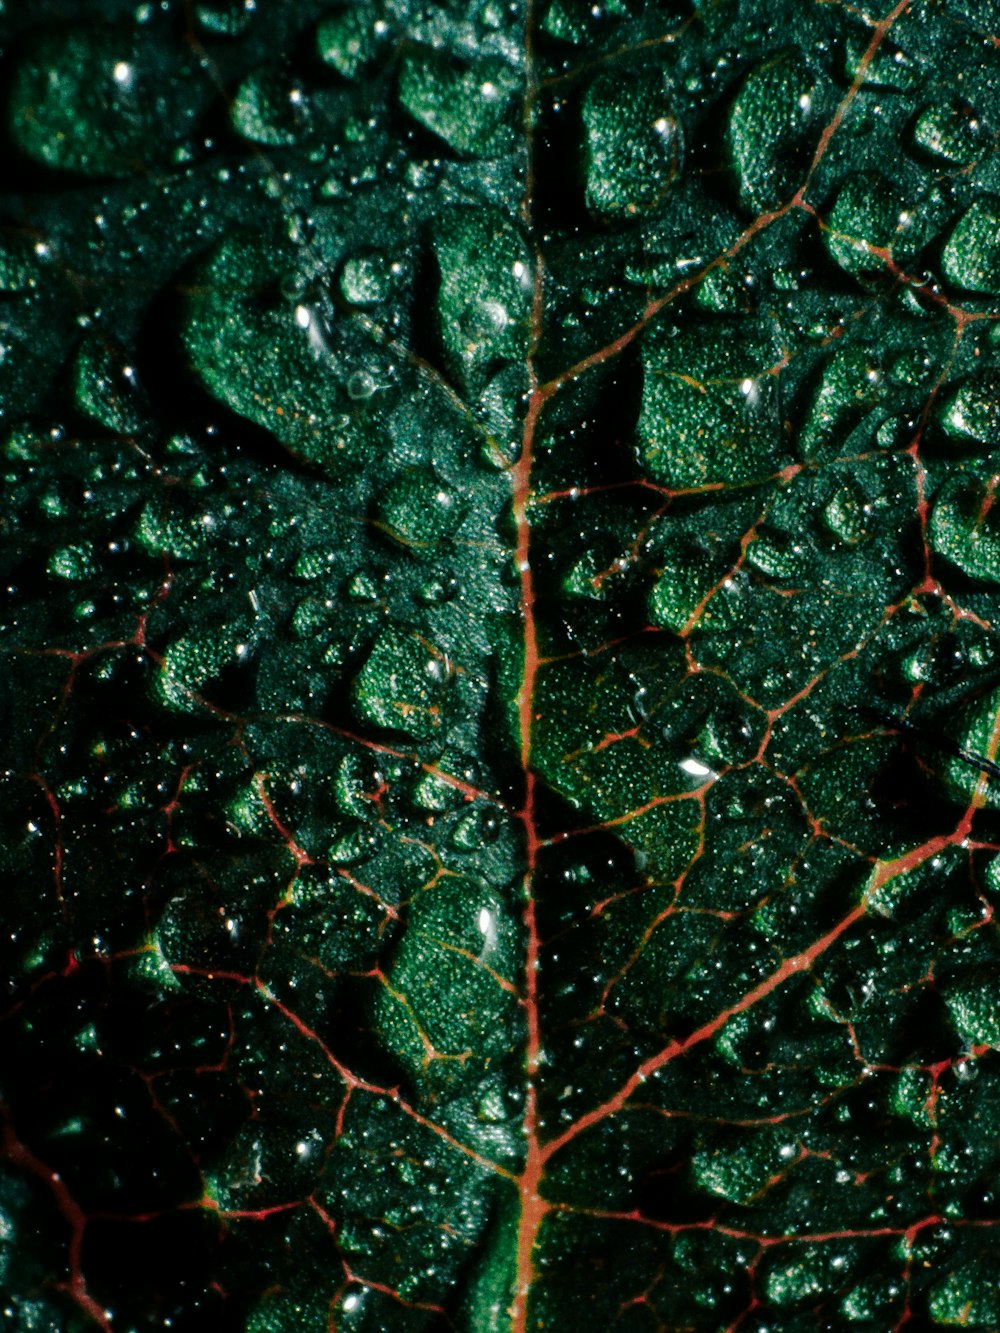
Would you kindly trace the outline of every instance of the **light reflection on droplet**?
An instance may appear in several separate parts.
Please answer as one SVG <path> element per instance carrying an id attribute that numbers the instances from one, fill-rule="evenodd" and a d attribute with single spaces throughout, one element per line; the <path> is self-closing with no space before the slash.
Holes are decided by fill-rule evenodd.
<path id="1" fill-rule="evenodd" d="M 682 771 L 693 777 L 701 778 L 712 776 L 712 769 L 693 756 L 689 756 L 679 761 L 679 766 Z"/>

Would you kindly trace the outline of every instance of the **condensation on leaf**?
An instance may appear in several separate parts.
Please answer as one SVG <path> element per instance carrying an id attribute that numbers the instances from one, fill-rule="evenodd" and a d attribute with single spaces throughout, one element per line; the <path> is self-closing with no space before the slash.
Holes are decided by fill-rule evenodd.
<path id="1" fill-rule="evenodd" d="M 973 109 L 967 105 L 959 102 L 942 102 L 926 107 L 916 119 L 913 130 L 914 140 L 918 147 L 935 157 L 959 166 L 969 166 L 987 150 L 988 138 L 985 128 Z"/>
<path id="2" fill-rule="evenodd" d="M 691 489 L 734 482 L 738 484 L 760 480 L 779 469 L 783 459 L 775 381 L 771 371 L 780 358 L 766 340 L 709 329 L 696 333 L 678 333 L 670 329 L 654 331 L 644 339 L 642 408 L 637 427 L 637 452 L 654 479 L 674 489 Z"/>
<path id="3" fill-rule="evenodd" d="M 519 931 L 502 904 L 485 886 L 459 876 L 434 880 L 410 900 L 407 931 L 375 1001 L 375 1020 L 384 1039 L 417 1083 L 442 1089 L 476 1080 L 505 1054 L 516 1035 L 518 1008 L 514 992 Z"/>
<path id="4" fill-rule="evenodd" d="M 929 527 L 930 542 L 935 553 L 970 577 L 994 584 L 1000 583 L 1000 516 L 994 508 L 992 487 L 970 478 L 956 477 L 945 485 L 939 493 L 932 510 Z"/>
<path id="5" fill-rule="evenodd" d="M 443 140 L 449 147 L 462 154 L 489 153 L 505 120 L 514 88 L 512 70 L 498 62 L 486 60 L 464 67 L 433 49 L 422 49 L 404 54 L 399 73 L 399 96 L 402 107 L 418 122 Z"/>
<path id="6" fill-rule="evenodd" d="M 995 447 L 1000 445 L 1000 370 L 987 370 L 976 375 L 963 383 L 953 392 L 942 398 L 937 414 L 945 431 L 956 447 L 974 447 L 981 444 Z"/>
<path id="7" fill-rule="evenodd" d="M 528 342 L 528 323 L 532 300 L 532 260 L 527 247 L 513 225 L 498 213 L 480 209 L 456 208 L 439 220 L 434 233 L 434 251 L 440 275 L 437 306 L 442 342 L 450 367 L 467 389 L 474 393 L 482 389 L 488 372 L 522 356 Z"/>
<path id="8" fill-rule="evenodd" d="M 422 738 L 445 733 L 449 667 L 446 656 L 418 636 L 396 628 L 388 628 L 382 632 L 352 686 L 354 705 L 360 717 L 370 723 Z"/>
<path id="9" fill-rule="evenodd" d="M 173 146 L 191 134 L 208 97 L 210 85 L 201 77 L 184 48 L 140 30 L 96 24 L 91 27 L 69 27 L 37 34 L 22 52 L 15 68 L 10 96 L 12 134 L 18 147 L 32 158 L 52 168 L 95 176 L 125 177 L 165 159 Z"/>
<path id="10" fill-rule="evenodd" d="M 249 74 L 237 89 L 230 108 L 230 118 L 234 130 L 249 142 L 270 147 L 284 146 L 294 143 L 307 132 L 309 121 L 309 105 L 303 91 L 281 73 L 269 67 L 263 67 Z"/>
<path id="11" fill-rule="evenodd" d="M 318 25 L 316 33 L 316 47 L 319 58 L 346 79 L 354 79 L 375 56 L 388 31 L 388 25 L 385 19 L 374 17 L 368 6 L 356 6 L 328 15 Z"/>
<path id="12" fill-rule="evenodd" d="M 1000 200 L 990 196 L 976 201 L 964 212 L 952 231 L 942 254 L 942 271 L 946 279 L 961 289 L 992 295 L 1000 293 Z"/>
<path id="13" fill-rule="evenodd" d="M 625 89 L 616 75 L 600 75 L 586 92 L 582 111 L 586 135 L 587 206 L 597 215 L 620 220 L 657 211 L 662 205 L 681 166 L 683 150 L 681 126 L 674 111 L 666 73 L 654 67 L 631 79 Z"/>
<path id="14" fill-rule="evenodd" d="M 890 183 L 880 172 L 866 172 L 850 176 L 840 189 L 826 220 L 824 238 L 831 257 L 854 277 L 863 278 L 886 273 L 901 233 L 903 207 Z"/>
<path id="15" fill-rule="evenodd" d="M 730 108 L 726 139 L 739 177 L 741 196 L 747 208 L 755 211 L 773 207 L 783 202 L 800 183 L 811 152 L 810 130 L 820 121 L 827 97 L 798 47 L 767 58 L 747 76 Z"/>

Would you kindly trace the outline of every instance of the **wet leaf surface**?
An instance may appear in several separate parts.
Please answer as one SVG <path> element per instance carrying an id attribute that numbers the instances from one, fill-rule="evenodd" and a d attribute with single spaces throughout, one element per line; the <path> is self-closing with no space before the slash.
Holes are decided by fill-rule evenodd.
<path id="1" fill-rule="evenodd" d="M 0 218 L 3 705 L 0 1320 L 11 1333 L 212 1329 L 270 1333 L 590 1330 L 784 1333 L 1000 1326 L 996 1247 L 1000 1069 L 1000 795 L 1000 408 L 1000 12 L 994 5 L 904 0 L 891 7 L 700 0 L 692 9 L 652 0 L 326 4 L 228 0 L 152 5 L 39 0 L 1 14 L 6 128 Z"/>

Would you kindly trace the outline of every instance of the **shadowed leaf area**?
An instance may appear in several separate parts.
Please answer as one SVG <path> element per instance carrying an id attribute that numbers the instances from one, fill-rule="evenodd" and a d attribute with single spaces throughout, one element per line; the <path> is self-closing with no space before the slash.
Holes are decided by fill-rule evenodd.
<path id="1" fill-rule="evenodd" d="M 40 0 L 3 6 L 0 231 L 0 867 L 0 1328 L 6 1333 L 889 1333 L 1000 1328 L 1000 937 L 1000 10 L 994 0 L 886 0 L 884 9 L 815 0 L 357 0 Z"/>

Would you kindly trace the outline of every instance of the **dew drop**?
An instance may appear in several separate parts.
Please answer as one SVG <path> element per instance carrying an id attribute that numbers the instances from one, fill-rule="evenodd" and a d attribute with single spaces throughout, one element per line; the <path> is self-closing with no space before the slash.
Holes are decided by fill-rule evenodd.
<path id="1" fill-rule="evenodd" d="M 375 392 L 377 387 L 374 379 L 368 371 L 360 370 L 352 374 L 347 383 L 347 394 L 354 401 L 364 401 L 371 398 Z"/>

